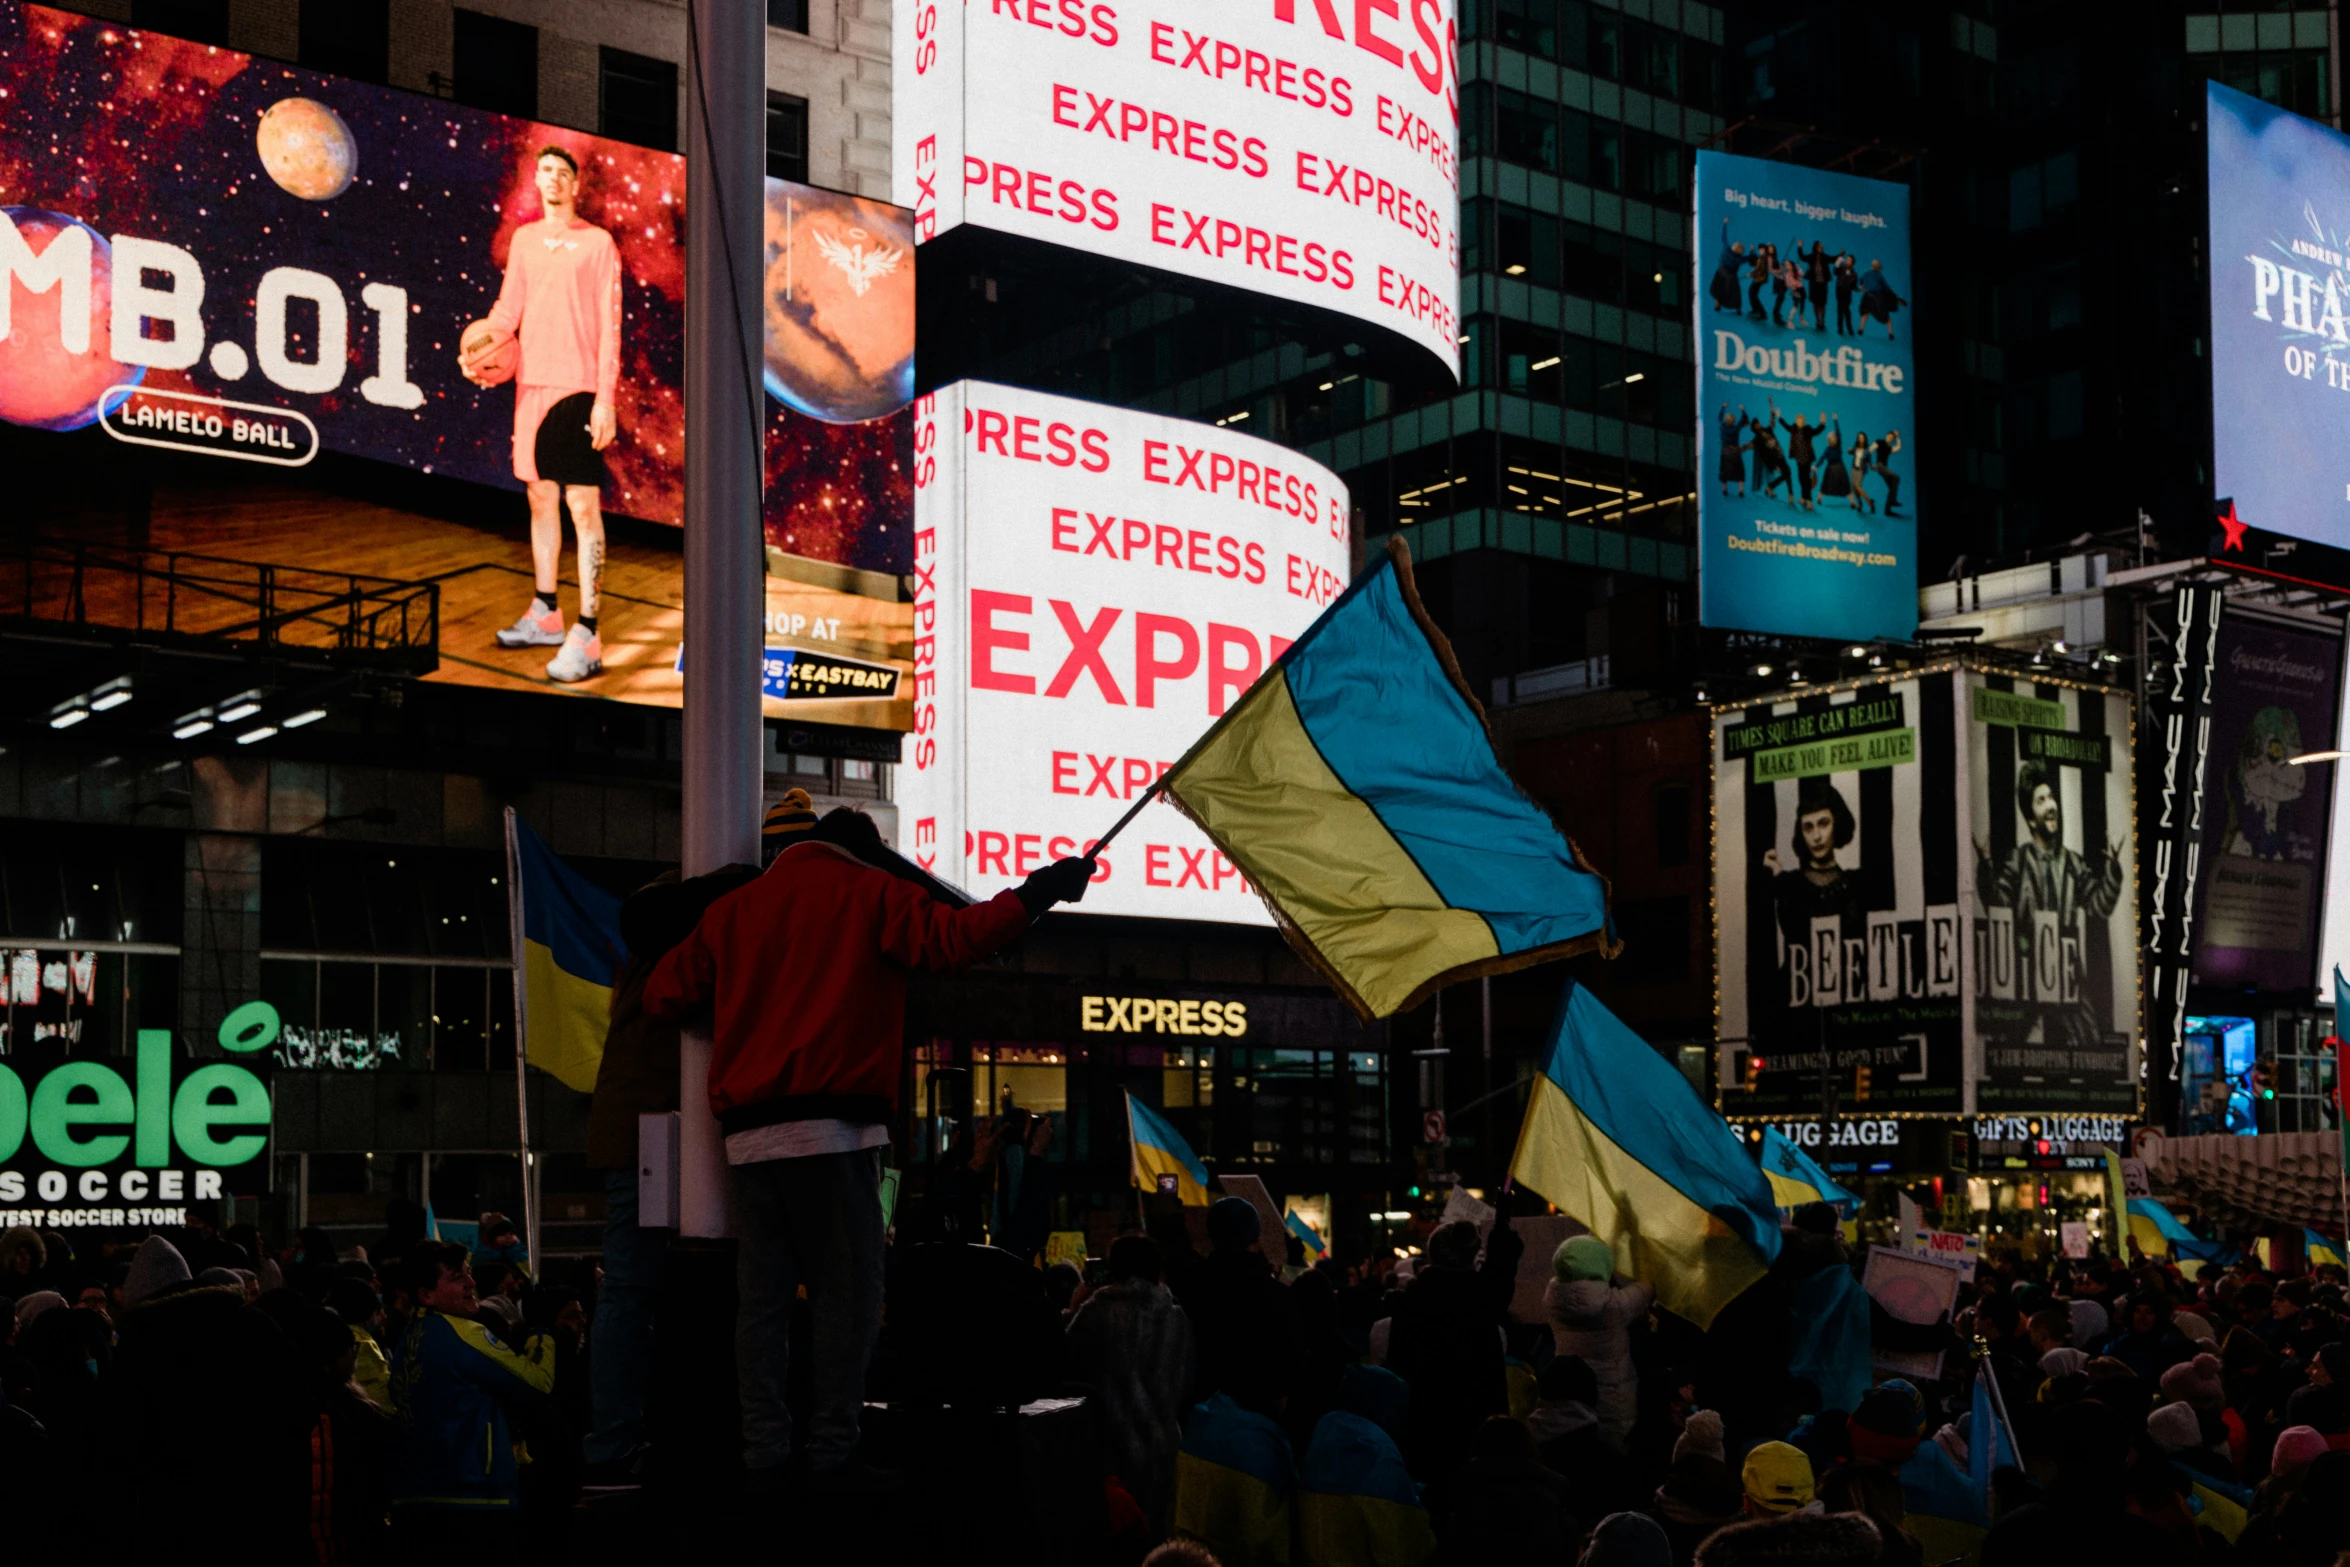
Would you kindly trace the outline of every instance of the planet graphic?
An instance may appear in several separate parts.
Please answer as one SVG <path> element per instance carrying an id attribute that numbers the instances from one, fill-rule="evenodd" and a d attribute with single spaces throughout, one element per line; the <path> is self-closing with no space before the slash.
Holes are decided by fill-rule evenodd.
<path id="1" fill-rule="evenodd" d="M 764 381 L 770 393 L 791 408 L 829 424 L 859 423 L 885 417 L 910 402 L 914 391 L 914 239 L 906 214 L 864 199 L 770 179 L 766 186 L 764 309 Z"/>
<path id="2" fill-rule="evenodd" d="M 257 130 L 256 145 L 265 171 L 278 186 L 298 198 L 314 201 L 332 200 L 352 184 L 357 166 L 357 146 L 346 124 L 334 110 L 313 100 L 297 97 L 279 100 L 264 113 Z"/>
<path id="3" fill-rule="evenodd" d="M 12 223 L 21 242 L 38 258 L 67 234 L 86 235 L 91 254 L 87 351 L 68 353 L 60 327 L 65 290 L 61 283 L 36 294 L 15 281 L 7 335 L 0 339 L 0 420 L 58 432 L 84 428 L 128 398 L 127 390 L 105 398 L 107 388 L 140 383 L 146 368 L 122 365 L 110 358 L 112 247 L 104 237 L 70 216 L 29 207 L 0 207 L 0 221 Z"/>

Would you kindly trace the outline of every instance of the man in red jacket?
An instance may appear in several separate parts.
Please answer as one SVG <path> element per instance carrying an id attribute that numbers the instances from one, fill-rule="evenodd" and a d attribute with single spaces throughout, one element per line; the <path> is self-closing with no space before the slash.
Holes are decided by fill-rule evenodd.
<path id="1" fill-rule="evenodd" d="M 760 878 L 718 900 L 644 983 L 645 1015 L 677 1018 L 707 1005 L 714 1015 L 709 1100 L 724 1132 L 739 1231 L 737 1348 L 746 1464 L 755 1491 L 779 1488 L 793 1443 L 785 1397 L 790 1313 L 798 1286 L 806 1285 L 812 1306 L 813 1403 L 803 1448 L 813 1477 L 836 1489 L 869 1486 L 875 1477 L 849 1468 L 883 1299 L 883 1226 L 879 1197 L 880 1151 L 898 1103 L 907 977 L 915 969 L 958 970 L 1003 949 L 1054 903 L 1080 901 L 1095 867 L 1090 859 L 1062 859 L 985 903 L 958 909 L 854 852 L 881 848 L 871 819 L 842 808 L 781 854 Z"/>

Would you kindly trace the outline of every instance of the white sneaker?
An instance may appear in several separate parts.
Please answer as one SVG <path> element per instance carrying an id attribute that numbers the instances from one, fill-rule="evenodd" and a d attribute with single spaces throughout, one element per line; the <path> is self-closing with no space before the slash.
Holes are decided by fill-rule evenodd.
<path id="1" fill-rule="evenodd" d="M 557 682 L 574 683 L 599 675 L 604 671 L 599 634 L 574 622 L 563 640 L 561 648 L 546 667 L 548 676 Z"/>
<path id="2" fill-rule="evenodd" d="M 541 608 L 539 600 L 534 598 L 514 625 L 497 631 L 496 640 L 501 647 L 560 646 L 565 641 L 565 629 L 560 610 L 556 608 Z"/>

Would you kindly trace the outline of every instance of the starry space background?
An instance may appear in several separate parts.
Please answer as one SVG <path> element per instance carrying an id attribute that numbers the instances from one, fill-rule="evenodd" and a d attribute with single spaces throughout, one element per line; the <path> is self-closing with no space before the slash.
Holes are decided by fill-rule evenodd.
<path id="1" fill-rule="evenodd" d="M 333 449 L 462 480 L 518 491 L 510 466 L 514 388 L 477 389 L 456 372 L 456 334 L 493 306 L 513 231 L 540 216 L 532 179 L 537 148 L 552 143 L 573 152 L 583 170 L 579 214 L 613 234 L 624 268 L 622 367 L 605 502 L 616 513 L 677 525 L 682 515 L 685 163 L 679 155 L 465 107 L 64 12 L 0 0 L 0 204 L 59 211 L 107 235 L 127 232 L 187 249 L 203 266 L 205 339 L 252 346 L 254 288 L 272 266 L 299 266 L 333 277 L 348 301 L 350 367 L 340 388 L 323 396 L 288 393 L 254 372 L 224 383 L 202 361 L 184 371 L 149 370 L 144 385 L 301 409 Z M 855 425 L 809 419 L 766 393 L 765 526 L 769 543 L 806 557 L 895 574 L 911 569 L 912 409 Z M 296 95 L 328 105 L 347 124 L 358 153 L 354 182 L 336 198 L 309 202 L 284 191 L 263 171 L 254 131 L 270 105 Z M 372 280 L 405 288 L 411 305 L 407 374 L 426 394 L 419 410 L 378 407 L 359 396 L 359 381 L 376 370 L 376 318 L 359 293 Z M 291 356 L 315 356 L 315 309 L 298 301 L 288 319 Z"/>

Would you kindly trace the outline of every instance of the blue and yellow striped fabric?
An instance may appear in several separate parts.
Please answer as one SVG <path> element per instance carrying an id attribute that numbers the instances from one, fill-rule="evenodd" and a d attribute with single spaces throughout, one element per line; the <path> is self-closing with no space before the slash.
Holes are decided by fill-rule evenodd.
<path id="1" fill-rule="evenodd" d="M 1132 1155 L 1132 1178 L 1134 1186 L 1145 1191 L 1159 1191 L 1161 1177 L 1173 1177 L 1175 1195 L 1187 1206 L 1207 1206 L 1212 1199 L 1206 1188 L 1211 1177 L 1185 1139 L 1160 1115 L 1142 1103 L 1128 1090 L 1126 1094 Z"/>
<path id="2" fill-rule="evenodd" d="M 1854 1194 L 1837 1183 L 1809 1155 L 1773 1127 L 1766 1127 L 1761 1141 L 1759 1163 L 1780 1208 L 1791 1209 L 1817 1201 L 1841 1206 L 1841 1212 L 1849 1212 L 1858 1205 Z"/>
<path id="3" fill-rule="evenodd" d="M 1301 1215 L 1294 1211 L 1287 1211 L 1285 1215 L 1285 1226 L 1288 1232 L 1298 1238 L 1309 1266 L 1328 1254 L 1328 1244 Z"/>
<path id="4" fill-rule="evenodd" d="M 1431 1521 L 1393 1436 L 1370 1418 L 1342 1409 L 1325 1414 L 1317 1424 L 1298 1475 L 1296 1505 L 1299 1557 L 1305 1567 L 1422 1567 L 1436 1560 L 1437 1548 Z"/>
<path id="5" fill-rule="evenodd" d="M 517 903 L 527 1060 L 579 1092 L 593 1092 L 608 1028 L 614 978 L 626 952 L 619 931 L 620 898 L 584 880 L 558 859 L 533 830 L 509 809 L 507 813 Z"/>
<path id="6" fill-rule="evenodd" d="M 2305 1257 L 2311 1267 L 2329 1266 L 2345 1267 L 2343 1243 L 2333 1241 L 2313 1229 L 2304 1228 Z"/>
<path id="7" fill-rule="evenodd" d="M 1292 1558 L 1291 1496 L 1295 1480 L 1294 1457 L 1286 1435 L 1273 1419 L 1245 1409 L 1228 1395 L 1221 1393 L 1192 1408 L 1186 1421 L 1178 1457 L 1171 1533 L 1201 1542 L 1227 1567 L 1286 1567 Z"/>
<path id="8" fill-rule="evenodd" d="M 2232 1547 L 2249 1523 L 2255 1500 L 2254 1491 L 2175 1463 L 2172 1467 L 2187 1484 L 2188 1492 L 2187 1506 L 2198 1528 L 2210 1528 Z"/>
<path id="9" fill-rule="evenodd" d="M 1525 796 L 1499 764 L 1480 708 L 1460 677 L 1449 647 L 1419 606 L 1404 548 L 1396 542 L 1387 558 L 1350 588 L 1166 776 L 1167 794 L 1242 868 L 1297 949 L 1364 1018 L 1393 1016 L 1448 983 L 1611 945 L 1605 886 L 1543 809 Z"/>
<path id="10" fill-rule="evenodd" d="M 1619 1272 L 1652 1285 L 1660 1305 L 1705 1329 L 1727 1303 L 1765 1275 L 1780 1246 L 1773 1191 L 1734 1133 L 1673 1066 L 1570 978 L 1556 1018 L 1545 1073 L 1534 1081 L 1512 1165 L 1512 1178 L 1578 1220 L 1613 1248 Z"/>

